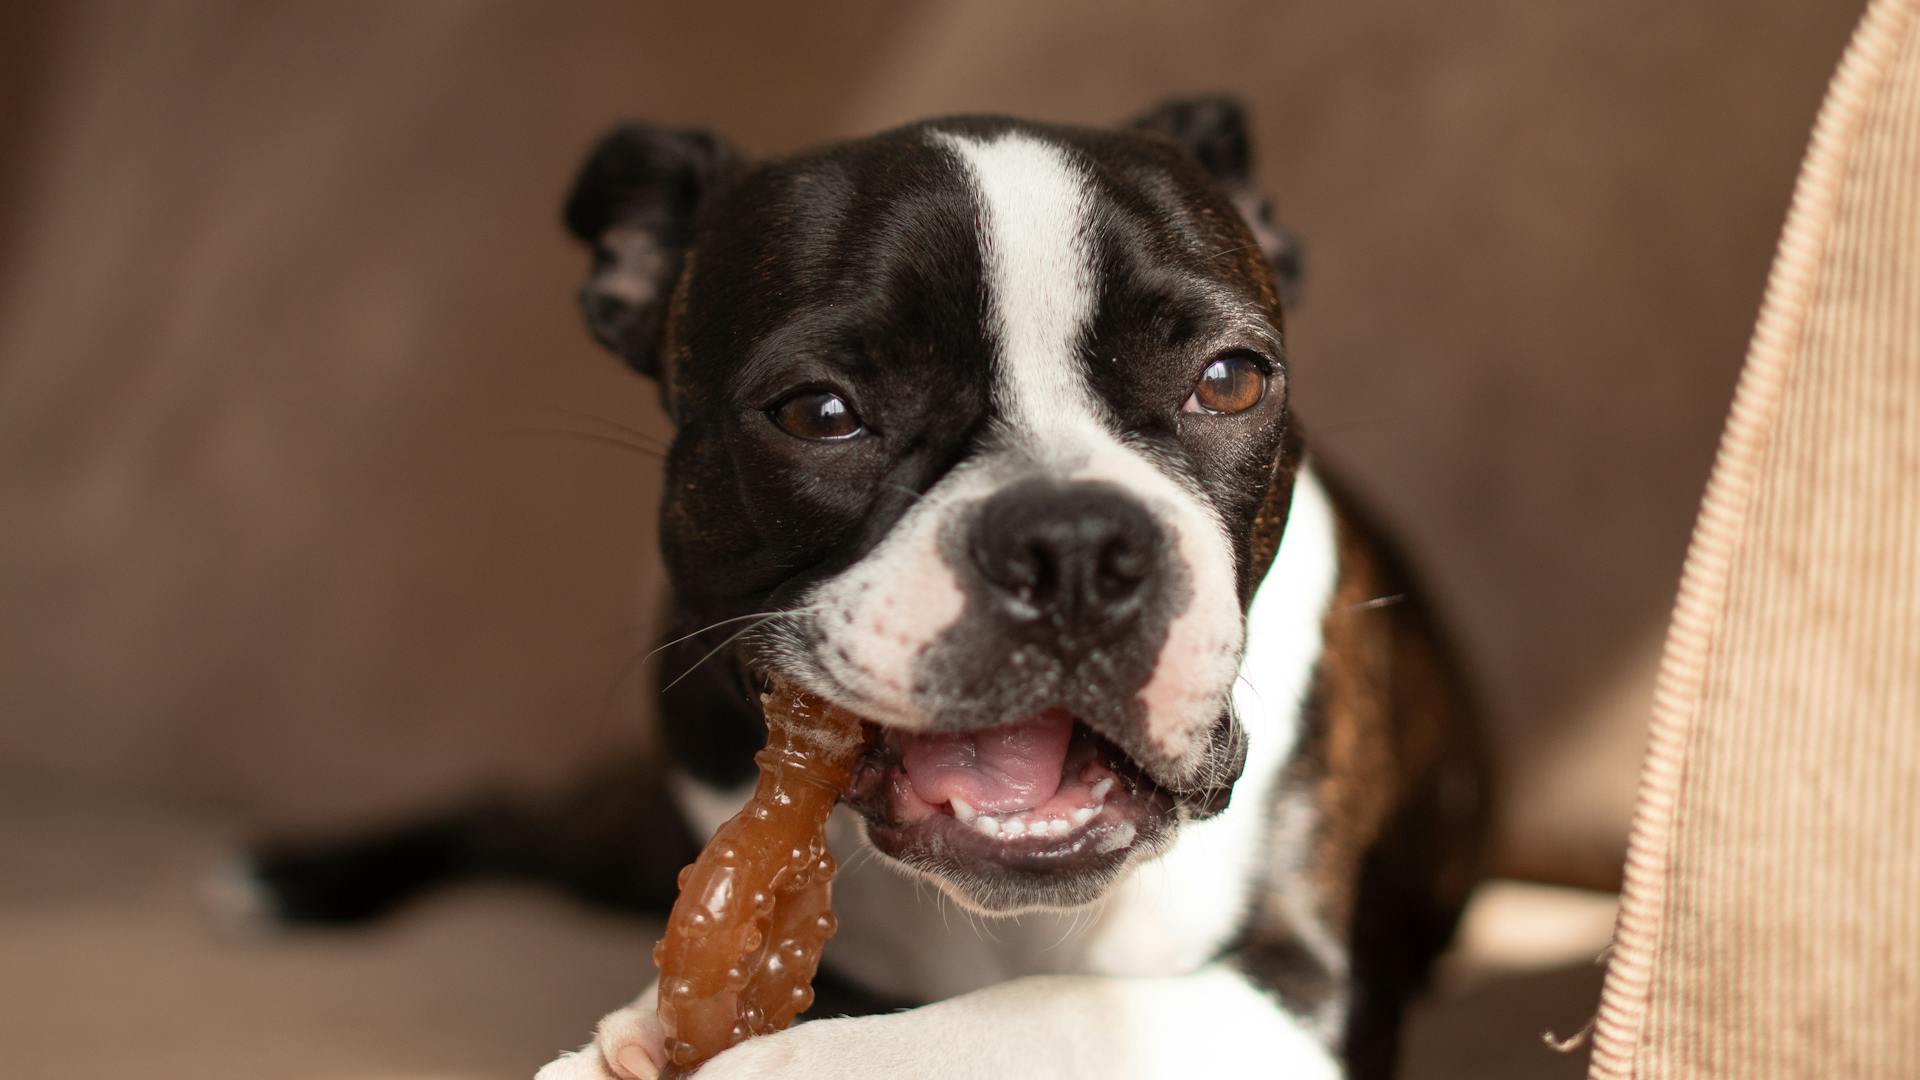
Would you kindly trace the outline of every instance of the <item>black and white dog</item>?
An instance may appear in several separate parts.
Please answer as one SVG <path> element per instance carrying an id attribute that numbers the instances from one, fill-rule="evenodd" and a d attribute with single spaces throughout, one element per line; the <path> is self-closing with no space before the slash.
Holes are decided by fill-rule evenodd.
<path id="1" fill-rule="evenodd" d="M 1117 131 L 972 117 L 937 120 L 758 164 L 707 135 L 625 126 L 597 146 L 567 204 L 567 223 L 595 255 L 583 302 L 595 336 L 659 386 L 674 426 L 661 521 L 678 633 L 745 619 L 752 628 L 664 695 L 669 767 L 653 781 L 619 772 L 563 805 L 473 808 L 351 844 L 267 850 L 256 869 L 289 917 L 352 919 L 457 874 L 506 871 L 558 880 L 599 899 L 660 912 L 671 901 L 673 873 L 745 798 L 762 734 L 756 691 L 774 670 L 870 719 L 870 745 L 834 824 L 840 928 L 822 964 L 817 1019 L 721 1054 L 702 1077 L 1389 1076 L 1402 1008 L 1446 940 L 1479 867 L 1487 785 L 1459 681 L 1399 573 L 1301 452 L 1281 316 L 1296 257 L 1251 186 L 1246 135 L 1232 102 L 1176 101 Z M 661 1053 L 650 996 L 604 1019 L 594 1043 L 544 1068 L 541 1080 L 650 1077 Z M 708 651 L 697 636 L 675 647 L 677 672 Z"/>

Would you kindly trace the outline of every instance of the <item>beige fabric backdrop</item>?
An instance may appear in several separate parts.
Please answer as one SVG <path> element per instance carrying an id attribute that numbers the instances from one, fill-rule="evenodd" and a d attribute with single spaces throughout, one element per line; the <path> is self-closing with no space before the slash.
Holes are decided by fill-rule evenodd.
<path id="1" fill-rule="evenodd" d="M 550 782 L 611 743 L 643 739 L 650 695 L 624 665 L 652 639 L 660 588 L 652 546 L 657 464 L 642 455 L 506 429 L 584 425 L 551 405 L 658 429 L 650 391 L 589 346 L 570 305 L 582 258 L 559 235 L 555 208 L 579 153 L 595 133 L 624 116 L 713 126 L 764 152 L 940 111 L 992 109 L 1089 122 L 1122 116 L 1167 93 L 1228 88 L 1252 105 L 1264 178 L 1310 246 L 1307 302 L 1293 329 L 1304 411 L 1323 448 L 1379 502 L 1446 603 L 1486 684 L 1521 795 L 1514 818 L 1520 864 L 1543 874 L 1605 882 L 1614 871 L 1658 631 L 1806 128 L 1853 14 L 1850 4 L 1487 1 L 1114 5 L 1074 2 L 790 5 L 85 3 L 9 6 L 0 20 L 0 772 L 0 783 L 172 800 L 265 819 L 317 821 L 406 806 L 494 777 Z"/>

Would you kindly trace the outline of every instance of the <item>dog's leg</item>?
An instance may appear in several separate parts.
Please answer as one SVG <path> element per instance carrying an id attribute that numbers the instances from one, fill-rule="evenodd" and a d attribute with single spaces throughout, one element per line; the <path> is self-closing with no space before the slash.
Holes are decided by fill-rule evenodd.
<path id="1" fill-rule="evenodd" d="M 243 915 L 289 923 L 353 923 L 375 918 L 426 892 L 462 881 L 506 878 L 547 883 L 589 902 L 623 911 L 664 915 L 676 895 L 675 874 L 698 853 L 698 845 L 659 773 L 636 762 L 614 762 L 575 787 L 549 798 L 502 797 L 477 800 L 391 827 L 332 838 L 286 839 L 258 844 L 245 854 L 228 894 Z"/>
<path id="2" fill-rule="evenodd" d="M 242 918 L 288 923 L 351 924 L 380 917 L 422 894 L 467 880 L 514 879 L 550 885 L 590 903 L 620 911 L 664 916 L 676 898 L 676 873 L 695 858 L 717 820 L 694 831 L 668 782 L 665 764 L 635 755 L 606 761 L 586 777 L 561 791 L 542 796 L 504 795 L 474 799 L 386 827 L 332 836 L 272 839 L 252 846 L 220 886 L 217 898 Z M 730 659 L 698 666 L 709 654 L 704 642 L 688 641 L 668 647 L 665 670 L 695 671 L 662 691 L 663 733 L 669 758 L 701 775 L 751 780 L 753 754 L 765 740 L 756 702 L 745 690 Z"/>
<path id="3" fill-rule="evenodd" d="M 1017 979 L 921 1008 L 875 1016 L 815 1021 L 747 1042 L 712 1059 L 698 1074 L 704 1080 L 773 1076 L 851 1080 L 967 1080 L 988 1076 L 1104 1080 L 1210 1076 L 1284 1076 L 1292 1080 L 1336 1080 L 1344 1074 L 1332 1051 L 1272 996 L 1223 963 L 1180 977 L 1037 976 Z M 660 1060 L 660 1035 L 650 994 L 603 1020 L 594 1043 L 543 1068 L 537 1080 L 652 1080 L 646 1069 Z"/>

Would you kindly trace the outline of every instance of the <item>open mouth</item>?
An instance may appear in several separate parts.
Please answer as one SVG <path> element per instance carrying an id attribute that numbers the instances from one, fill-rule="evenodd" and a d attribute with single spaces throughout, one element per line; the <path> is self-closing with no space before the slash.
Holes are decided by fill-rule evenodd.
<path id="1" fill-rule="evenodd" d="M 885 852 L 922 869 L 987 878 L 1053 876 L 1114 870 L 1131 851 L 1158 836 L 1172 816 L 1173 803 L 1129 757 L 1063 709 L 1052 707 L 1022 722 L 984 730 L 960 733 L 910 733 L 875 727 L 870 730 L 869 750 L 855 773 L 849 802 L 867 818 L 871 839 Z"/>

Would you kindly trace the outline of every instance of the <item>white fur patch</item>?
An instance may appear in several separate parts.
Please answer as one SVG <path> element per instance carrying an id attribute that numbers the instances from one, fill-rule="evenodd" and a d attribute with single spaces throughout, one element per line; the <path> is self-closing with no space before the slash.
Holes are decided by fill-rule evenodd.
<path id="1" fill-rule="evenodd" d="M 1081 361 L 1082 339 L 1099 303 L 1092 237 L 1093 192 L 1081 168 L 1066 149 L 1029 136 L 1009 133 L 987 141 L 948 133 L 935 136 L 958 155 L 971 175 L 981 209 L 981 246 L 998 355 L 993 392 L 1010 438 L 1024 452 L 1064 479 L 1111 482 L 1139 497 L 1169 532 L 1175 552 L 1190 574 L 1191 598 L 1170 626 L 1153 675 L 1142 694 L 1149 735 L 1171 762 L 1193 761 L 1205 747 L 1201 735 L 1216 719 L 1243 640 L 1229 540 L 1211 507 L 1117 435 L 1088 384 Z"/>
<path id="2" fill-rule="evenodd" d="M 1079 167 L 1064 148 L 1028 136 L 1009 134 L 987 141 L 943 133 L 935 137 L 958 155 L 970 174 L 981 210 L 980 244 L 990 300 L 989 315 L 1000 356 L 994 398 L 1010 424 L 1026 433 L 1049 434 L 1064 427 L 1104 432 L 1097 406 L 1077 362 L 1080 340 L 1095 311 L 1098 293 L 1091 234 L 1091 192 Z"/>
<path id="3" fill-rule="evenodd" d="M 1249 615 L 1249 645 L 1235 693 L 1236 714 L 1251 736 L 1245 772 L 1232 797 L 1235 810 L 1249 800 L 1267 806 L 1280 771 L 1298 743 L 1300 713 L 1310 692 L 1313 673 L 1324 648 L 1324 621 L 1338 584 L 1338 520 L 1330 499 L 1310 467 L 1303 465 L 1297 475 L 1288 519 L 1276 560 L 1255 596 Z M 1277 819 L 1264 825 L 1258 843 L 1280 847 L 1260 854 L 1269 866 L 1301 865 L 1308 860 L 1320 809 L 1306 796 L 1291 793 L 1272 807 Z M 1301 889 L 1283 888 L 1278 895 L 1299 941 L 1329 972 L 1345 973 L 1348 955 L 1317 910 L 1317 897 Z M 1332 1040 L 1345 1020 L 1347 1001 L 1331 997 L 1317 1015 L 1306 1019 L 1325 1039 Z M 1226 821 L 1232 810 L 1202 828 Z"/>

